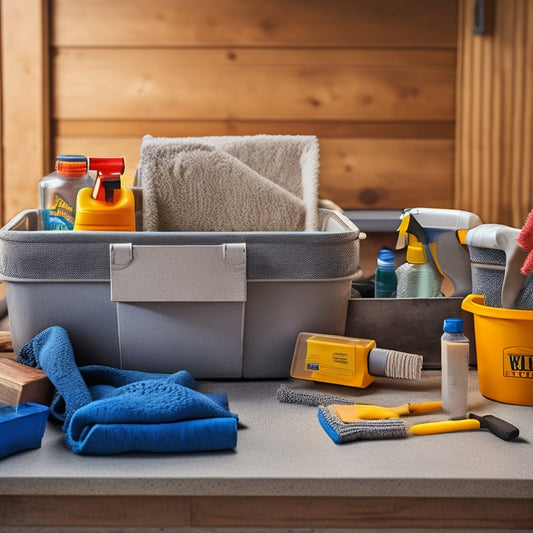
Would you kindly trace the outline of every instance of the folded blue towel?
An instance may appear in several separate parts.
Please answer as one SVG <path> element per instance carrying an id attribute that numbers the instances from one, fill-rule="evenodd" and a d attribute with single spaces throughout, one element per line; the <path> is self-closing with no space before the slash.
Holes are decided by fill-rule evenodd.
<path id="1" fill-rule="evenodd" d="M 196 391 L 196 381 L 187 371 L 180 371 L 174 374 L 158 374 L 120 369 L 97 365 L 78 367 L 67 331 L 55 325 L 41 332 L 23 347 L 18 357 L 18 362 L 31 366 L 42 368 L 56 389 L 50 409 L 53 416 L 62 421 L 66 442 L 73 452 L 80 454 L 104 455 L 135 451 L 160 452 L 179 452 L 221 450 L 235 447 L 237 443 L 237 415 L 230 412 L 226 396 L 222 394 L 210 395 Z"/>

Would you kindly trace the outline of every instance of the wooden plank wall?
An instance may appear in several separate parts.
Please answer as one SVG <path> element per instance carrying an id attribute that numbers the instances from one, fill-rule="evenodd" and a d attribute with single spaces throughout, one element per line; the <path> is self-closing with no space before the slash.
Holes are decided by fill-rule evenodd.
<path id="1" fill-rule="evenodd" d="M 83 153 L 90 156 L 124 155 L 129 176 L 135 173 L 142 135 L 169 136 L 240 135 L 261 133 L 318 135 L 321 149 L 321 196 L 333 200 L 345 208 L 401 208 L 415 204 L 452 208 L 454 199 L 453 166 L 454 149 L 457 18 L 457 0 L 432 0 L 430 9 L 424 0 L 150 0 L 50 0 L 53 149 L 54 153 Z"/>
<path id="2" fill-rule="evenodd" d="M 1 178 L 0 213 L 3 223 L 21 210 L 37 206 L 37 183 L 44 170 L 50 167 L 50 138 L 51 134 L 49 97 L 48 18 L 48 0 L 0 0 L 1 74 L 2 113 L 0 162 Z"/>
<path id="3" fill-rule="evenodd" d="M 483 35 L 473 35 L 474 0 L 463 0 L 460 5 L 459 30 L 458 90 L 457 111 L 456 164 L 456 205 L 479 214 L 484 222 L 505 224 L 521 228 L 533 205 L 533 0 L 498 0 L 486 3 L 493 8 L 487 15 L 487 32 Z"/>

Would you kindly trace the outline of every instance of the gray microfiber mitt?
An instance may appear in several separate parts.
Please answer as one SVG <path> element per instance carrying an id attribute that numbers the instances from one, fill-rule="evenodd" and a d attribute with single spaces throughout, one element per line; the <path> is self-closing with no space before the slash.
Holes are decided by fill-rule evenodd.
<path id="1" fill-rule="evenodd" d="M 276 397 L 279 402 L 299 404 L 310 406 L 315 406 L 337 404 L 342 404 L 349 405 L 355 402 L 344 397 L 313 390 L 309 388 L 292 388 L 282 384 L 276 392 Z"/>
<path id="2" fill-rule="evenodd" d="M 468 231 L 465 241 L 469 249 L 472 271 L 472 293 L 483 295 L 485 306 L 493 307 L 514 308 L 519 294 L 522 289 L 526 276 L 521 272 L 521 268 L 528 255 L 526 251 L 522 249 L 517 241 L 520 235 L 520 229 L 498 224 L 482 224 Z"/>
<path id="3" fill-rule="evenodd" d="M 521 291 L 518 297 L 515 305 L 516 309 L 529 310 L 533 310 L 533 273 L 527 274 L 527 276 Z"/>
<path id="4" fill-rule="evenodd" d="M 331 439 L 337 444 L 342 444 L 348 442 L 359 440 L 372 440 L 402 438 L 407 438 L 405 425 L 404 421 L 398 418 L 385 419 L 379 420 L 363 420 L 351 423 L 345 423 L 341 421 L 332 406 L 327 406 L 321 405 L 318 410 L 318 418 L 322 427 Z"/>

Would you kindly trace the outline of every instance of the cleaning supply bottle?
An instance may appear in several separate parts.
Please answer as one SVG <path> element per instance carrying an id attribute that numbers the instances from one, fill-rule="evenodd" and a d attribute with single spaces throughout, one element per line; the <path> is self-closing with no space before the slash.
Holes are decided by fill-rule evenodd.
<path id="1" fill-rule="evenodd" d="M 418 207 L 405 210 L 401 218 L 406 218 L 408 227 L 407 233 L 413 233 L 425 247 L 428 262 L 434 264 L 438 270 L 453 286 L 453 292 L 451 296 L 465 296 L 472 293 L 472 275 L 469 255 L 464 245 L 465 236 L 470 229 L 480 225 L 482 221 L 478 215 L 467 211 L 450 209 Z"/>
<path id="2" fill-rule="evenodd" d="M 420 379 L 423 360 L 421 355 L 399 352 L 392 350 L 377 348 L 374 340 L 357 338 L 335 335 L 300 332 L 297 339 L 289 375 L 294 378 L 330 383 L 361 388 L 367 388 L 374 380 L 374 376 L 380 376 L 399 379 L 416 380 Z"/>
<path id="3" fill-rule="evenodd" d="M 121 186 L 121 177 L 125 167 L 123 158 L 89 158 L 89 169 L 97 171 L 97 177 L 93 188 L 85 188 L 80 190 L 77 197 L 76 214 L 74 230 L 107 231 L 135 231 L 135 201 L 133 193 L 130 188 Z"/>
<path id="4" fill-rule="evenodd" d="M 463 320 L 455 318 L 444 319 L 443 332 L 441 339 L 442 396 L 442 408 L 449 415 L 450 419 L 466 419 L 467 405 L 468 379 L 469 365 L 469 340 L 463 333 Z"/>
<path id="5" fill-rule="evenodd" d="M 93 180 L 88 172 L 87 157 L 80 155 L 58 155 L 56 160 L 55 171 L 42 178 L 38 185 L 38 208 L 42 210 L 43 224 L 45 230 L 72 230 L 74 226 L 77 194 L 83 187 L 92 187 Z"/>
<path id="6" fill-rule="evenodd" d="M 377 298 L 386 298 L 395 297 L 397 286 L 397 279 L 395 271 L 395 256 L 393 251 L 385 247 L 384 247 L 379 250 L 377 258 L 377 267 L 375 273 L 375 285 L 374 296 Z"/>
<path id="7" fill-rule="evenodd" d="M 406 262 L 401 265 L 396 269 L 397 283 L 397 298 L 426 298 L 442 296 L 441 287 L 443 277 L 438 271 L 434 264 L 428 262 L 423 244 L 413 235 L 409 233 L 409 243 L 406 254 Z"/>

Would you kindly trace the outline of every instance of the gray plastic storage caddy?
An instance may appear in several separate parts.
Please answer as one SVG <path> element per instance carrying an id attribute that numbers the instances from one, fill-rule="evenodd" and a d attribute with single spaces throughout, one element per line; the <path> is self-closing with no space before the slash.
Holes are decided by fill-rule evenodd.
<path id="1" fill-rule="evenodd" d="M 16 353 L 40 331 L 52 326 L 63 326 L 69 333 L 78 365 L 97 364 L 155 372 L 174 372 L 185 368 L 198 378 L 287 378 L 297 335 L 302 330 L 344 335 L 352 279 L 360 277 L 359 258 L 359 230 L 350 220 L 335 211 L 320 210 L 320 232 L 254 232 L 236 233 L 42 231 L 40 211 L 28 210 L 19 214 L 0 230 L 0 275 L 6 284 L 12 342 Z"/>

